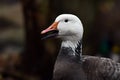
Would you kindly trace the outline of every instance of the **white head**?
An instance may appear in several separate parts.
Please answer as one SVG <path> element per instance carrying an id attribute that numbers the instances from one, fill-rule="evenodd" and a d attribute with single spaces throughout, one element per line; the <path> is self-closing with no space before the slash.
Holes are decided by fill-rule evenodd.
<path id="1" fill-rule="evenodd" d="M 70 14 L 64 14 L 60 15 L 56 18 L 54 23 L 49 27 L 41 32 L 41 34 L 42 34 L 56 30 L 58 30 L 58 35 L 57 36 L 63 40 L 62 45 L 63 46 L 67 47 L 71 47 L 71 45 L 74 49 L 77 45 L 78 41 L 80 41 L 82 39 L 83 33 L 83 26 L 80 20 L 77 16 Z"/>
<path id="2" fill-rule="evenodd" d="M 57 26 L 58 32 L 59 30 L 58 36 L 64 40 L 76 40 L 74 39 L 78 40 L 76 39 L 81 39 L 83 34 L 83 28 L 82 24 L 80 20 L 77 16 L 70 14 L 61 14 L 63 15 L 59 15 L 56 19 L 55 22 L 59 22 Z"/>

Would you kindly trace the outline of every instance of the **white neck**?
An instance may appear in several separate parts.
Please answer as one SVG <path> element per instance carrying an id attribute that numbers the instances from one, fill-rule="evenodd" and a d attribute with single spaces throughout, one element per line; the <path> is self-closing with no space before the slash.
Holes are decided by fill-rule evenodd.
<path id="1" fill-rule="evenodd" d="M 63 40 L 61 46 L 62 47 L 68 47 L 69 49 L 69 47 L 74 51 L 73 55 L 76 55 L 76 51 L 75 51 L 79 44 L 80 42 L 81 44 L 80 40 L 71 40 L 73 41 L 67 40 Z M 82 45 L 79 46 L 82 48 Z M 81 54 L 83 53 L 78 53 Z M 82 49 L 81 50 L 82 52 Z"/>
<path id="2" fill-rule="evenodd" d="M 62 41 L 62 45 L 60 46 L 65 47 L 70 47 L 74 50 L 77 46 L 78 41 Z"/>

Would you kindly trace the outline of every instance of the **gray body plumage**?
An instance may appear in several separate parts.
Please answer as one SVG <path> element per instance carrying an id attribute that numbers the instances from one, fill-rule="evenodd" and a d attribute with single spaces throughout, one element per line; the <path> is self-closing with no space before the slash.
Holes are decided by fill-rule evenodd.
<path id="1" fill-rule="evenodd" d="M 108 58 L 97 57 L 84 55 L 80 57 L 82 58 L 80 59 L 77 57 L 79 56 L 75 56 L 71 55 L 73 52 L 71 48 L 67 48 L 63 47 L 60 52 L 57 58 L 54 69 L 53 80 L 120 80 L 120 64 Z"/>

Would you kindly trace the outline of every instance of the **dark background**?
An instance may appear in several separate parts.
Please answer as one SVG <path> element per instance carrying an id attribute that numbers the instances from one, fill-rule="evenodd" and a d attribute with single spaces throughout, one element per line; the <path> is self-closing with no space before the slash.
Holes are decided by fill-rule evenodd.
<path id="1" fill-rule="evenodd" d="M 96 56 L 101 56 L 111 58 L 116 61 L 120 63 L 120 58 L 119 60 L 120 54 L 120 0 L 0 0 L 0 80 L 47 80 L 52 78 L 52 73 L 55 60 L 58 52 L 59 52 L 60 44 L 61 41 L 57 39 L 42 40 L 40 39 L 41 37 L 40 32 L 51 24 L 58 15 L 66 13 L 69 13 L 77 15 L 81 20 L 83 24 L 84 28 L 83 47 L 83 54 L 91 55 Z"/>

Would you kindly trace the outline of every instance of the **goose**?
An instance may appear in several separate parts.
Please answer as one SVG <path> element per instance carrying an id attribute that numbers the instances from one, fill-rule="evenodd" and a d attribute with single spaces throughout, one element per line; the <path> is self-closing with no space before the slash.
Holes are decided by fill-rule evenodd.
<path id="1" fill-rule="evenodd" d="M 53 80 L 120 80 L 120 63 L 118 63 L 112 60 L 112 59 L 101 57 L 85 55 L 82 55 L 82 44 L 83 30 L 83 26 L 81 21 L 76 15 L 70 14 L 62 14 L 58 16 L 53 23 L 53 24 L 46 29 L 42 31 L 41 30 L 41 35 L 43 35 L 42 39 L 53 38 L 51 37 L 61 38 L 62 42 L 61 44 L 61 48 L 56 60 L 54 67 L 53 76 Z"/>

